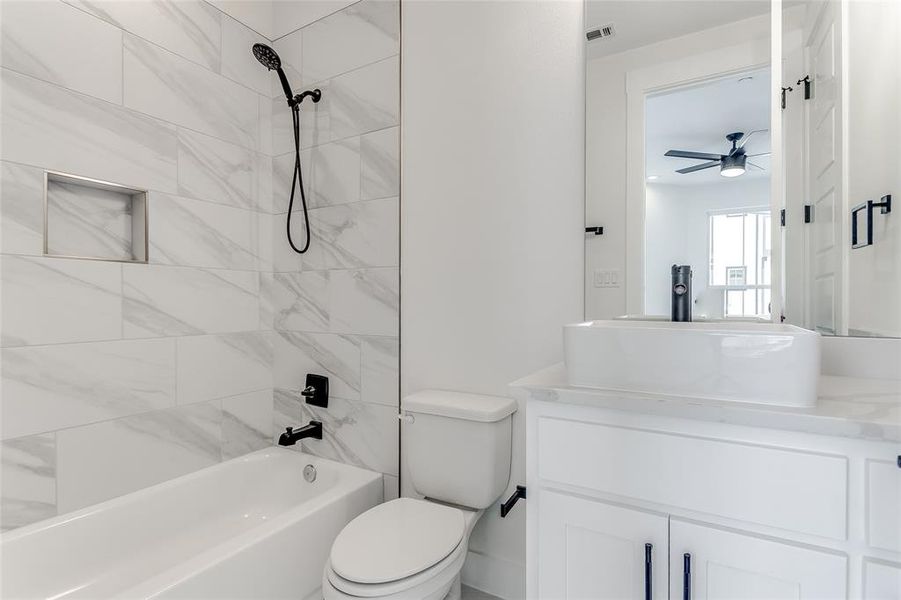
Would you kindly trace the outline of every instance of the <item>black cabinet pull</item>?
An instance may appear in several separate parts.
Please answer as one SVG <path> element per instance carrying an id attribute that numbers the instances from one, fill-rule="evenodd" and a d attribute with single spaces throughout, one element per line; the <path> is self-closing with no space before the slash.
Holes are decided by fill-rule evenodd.
<path id="1" fill-rule="evenodd" d="M 645 543 L 645 600 L 652 600 L 652 551 L 653 547 L 651 543 Z"/>
<path id="2" fill-rule="evenodd" d="M 685 553 L 683 556 L 683 600 L 691 600 L 691 557 L 690 553 Z"/>

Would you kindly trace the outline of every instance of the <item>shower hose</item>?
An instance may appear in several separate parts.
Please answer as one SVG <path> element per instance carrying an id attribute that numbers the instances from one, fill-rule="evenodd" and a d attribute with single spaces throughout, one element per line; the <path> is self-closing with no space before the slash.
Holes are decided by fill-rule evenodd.
<path id="1" fill-rule="evenodd" d="M 299 104 L 292 106 L 293 131 L 295 151 L 294 172 L 293 170 L 292 182 L 289 200 L 287 219 L 287 236 L 289 244 L 294 251 L 299 254 L 305 253 L 309 248 L 311 240 L 311 236 L 307 204 L 305 194 L 301 167 L 300 152 L 300 111 Z M 300 190 L 300 196 L 303 212 L 306 236 L 306 241 L 300 249 L 297 245 L 296 246 L 292 237 L 291 224 L 295 194 L 295 189 L 299 186 Z"/>

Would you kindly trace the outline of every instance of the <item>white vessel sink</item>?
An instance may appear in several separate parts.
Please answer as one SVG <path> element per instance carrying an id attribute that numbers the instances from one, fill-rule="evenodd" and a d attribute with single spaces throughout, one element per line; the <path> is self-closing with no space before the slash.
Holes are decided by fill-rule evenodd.
<path id="1" fill-rule="evenodd" d="M 573 386 L 791 406 L 813 406 L 816 402 L 820 363 L 820 334 L 794 326 L 768 323 L 730 322 L 703 322 L 683 323 L 660 321 L 615 320 L 586 322 L 564 326 L 564 352 L 569 383 Z"/>

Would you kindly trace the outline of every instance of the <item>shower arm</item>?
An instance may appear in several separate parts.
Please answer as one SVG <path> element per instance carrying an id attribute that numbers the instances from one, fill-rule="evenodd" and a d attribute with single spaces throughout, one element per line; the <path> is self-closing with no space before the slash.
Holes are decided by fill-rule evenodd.
<path id="1" fill-rule="evenodd" d="M 300 105 L 300 104 L 305 98 L 310 97 L 314 103 L 318 103 L 321 98 L 321 92 L 318 88 L 311 90 L 307 90 L 297 95 L 291 100 L 289 100 L 289 103 L 292 107 Z"/>

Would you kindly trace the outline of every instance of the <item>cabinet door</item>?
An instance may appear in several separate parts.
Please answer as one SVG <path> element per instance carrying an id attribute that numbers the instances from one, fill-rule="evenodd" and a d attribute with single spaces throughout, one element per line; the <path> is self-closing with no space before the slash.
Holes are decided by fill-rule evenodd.
<path id="1" fill-rule="evenodd" d="M 600 502 L 541 489 L 539 493 L 537 559 L 539 597 L 543 600 L 585 600 L 592 599 L 639 600 L 647 597 L 662 600 L 667 597 L 667 534 L 668 518 L 663 515 L 624 508 Z"/>
<path id="2" fill-rule="evenodd" d="M 865 560 L 864 565 L 864 588 L 862 596 L 863 600 L 896 600 L 901 597 L 901 564 L 872 560 Z"/>
<path id="3" fill-rule="evenodd" d="M 670 526 L 670 590 L 672 599 L 687 598 L 694 600 L 819 600 L 846 598 L 847 559 L 843 556 L 787 543 L 686 522 L 671 517 Z M 690 595 L 684 592 L 686 553 L 690 555 L 689 567 Z"/>

